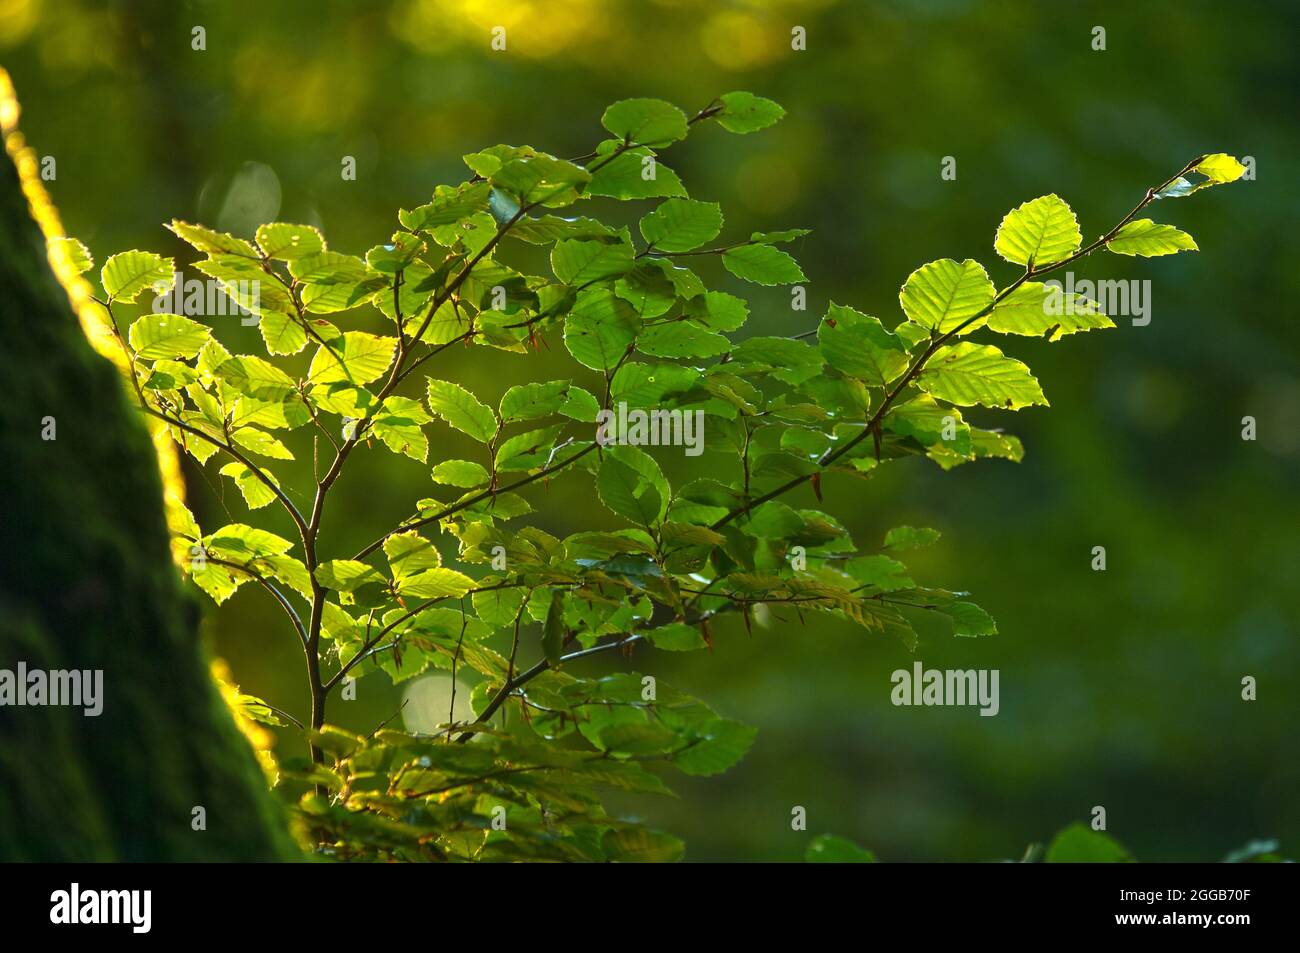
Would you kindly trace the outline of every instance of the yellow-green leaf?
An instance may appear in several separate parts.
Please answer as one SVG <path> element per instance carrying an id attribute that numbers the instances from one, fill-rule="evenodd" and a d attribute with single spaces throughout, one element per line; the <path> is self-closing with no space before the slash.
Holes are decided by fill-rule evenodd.
<path id="1" fill-rule="evenodd" d="M 275 493 L 244 464 L 235 461 L 221 468 L 220 473 L 233 479 L 245 500 L 248 509 L 257 509 L 267 505 L 276 498 Z M 273 484 L 279 483 L 272 474 L 266 474 Z"/>
<path id="2" fill-rule="evenodd" d="M 1221 184 L 1237 180 L 1245 173 L 1246 167 L 1234 157 L 1221 153 L 1206 155 L 1195 167 L 1194 171 L 1204 174 L 1213 184 Z"/>
<path id="3" fill-rule="evenodd" d="M 1132 256 L 1152 257 L 1173 254 L 1183 250 L 1198 250 L 1198 246 L 1190 235 L 1171 225 L 1154 222 L 1148 218 L 1128 222 L 1107 244 L 1107 249 L 1115 253 Z"/>
<path id="4" fill-rule="evenodd" d="M 396 346 L 396 339 L 360 332 L 347 332 L 340 337 L 320 346 L 313 359 L 307 376 L 312 384 L 321 384 L 337 381 L 343 381 L 355 386 L 365 384 L 378 378 L 389 368 Z"/>
<path id="5" fill-rule="evenodd" d="M 491 440 L 497 429 L 497 419 L 493 410 L 460 385 L 446 381 L 429 379 L 427 383 L 429 409 L 448 424 L 481 442 L 486 443 Z"/>
<path id="6" fill-rule="evenodd" d="M 978 405 L 1016 410 L 1029 405 L 1048 405 L 1038 383 L 1024 363 L 1008 357 L 994 346 L 964 342 L 938 350 L 917 379 L 917 387 L 937 398 L 962 406 Z"/>
<path id="7" fill-rule="evenodd" d="M 256 242 L 266 257 L 288 261 L 320 253 L 326 250 L 325 240 L 319 231 L 312 226 L 281 223 L 270 223 L 259 226 L 256 231 Z"/>
<path id="8" fill-rule="evenodd" d="M 374 417 L 374 429 L 377 436 L 394 452 L 404 454 L 422 462 L 427 459 L 428 445 L 427 438 L 422 429 L 423 425 L 430 422 L 432 418 L 418 401 L 394 396 L 388 398 L 383 407 Z"/>
<path id="9" fill-rule="evenodd" d="M 1080 248 L 1082 237 L 1075 214 L 1063 200 L 1053 194 L 1024 203 L 1006 215 L 998 228 L 995 244 L 995 249 L 1001 257 L 1016 264 L 1040 266 L 1062 260 Z"/>
<path id="10" fill-rule="evenodd" d="M 162 294 L 171 288 L 174 282 L 174 260 L 151 253 L 133 250 L 110 256 L 101 270 L 101 280 L 106 293 L 113 301 L 134 301 L 141 291 L 152 289 L 155 294 Z"/>
<path id="11" fill-rule="evenodd" d="M 394 578 L 399 581 L 420 572 L 441 566 L 441 555 L 432 542 L 413 531 L 391 535 L 386 539 L 383 546 Z"/>
<path id="12" fill-rule="evenodd" d="M 910 275 L 900 293 L 901 306 L 909 319 L 924 328 L 942 333 L 952 331 L 982 311 L 994 300 L 995 290 L 984 268 L 976 261 L 968 259 L 960 263 L 951 259 L 941 259 L 922 266 Z M 980 323 L 974 322 L 966 331 L 974 330 Z"/>
<path id="13" fill-rule="evenodd" d="M 132 323 L 128 333 L 128 338 L 137 359 L 150 360 L 195 357 L 210 337 L 210 328 L 183 316 L 167 313 L 146 314 Z"/>
<path id="14" fill-rule="evenodd" d="M 1067 299 L 1063 291 L 1038 282 L 1026 282 L 997 304 L 989 316 L 987 324 L 992 331 L 1029 336 L 1041 336 L 1054 341 L 1065 335 L 1093 329 L 1115 327 L 1113 321 L 1100 310 L 1096 303 L 1077 295 Z"/>
<path id="15" fill-rule="evenodd" d="M 259 257 L 256 249 L 248 242 L 225 233 L 212 230 L 200 225 L 196 225 L 173 219 L 166 227 L 179 237 L 197 249 L 209 255 L 228 254 L 255 259 Z"/>
<path id="16" fill-rule="evenodd" d="M 462 596 L 474 587 L 474 580 L 463 574 L 450 569 L 440 567 L 425 570 L 398 580 L 399 592 L 405 597 L 424 599 L 431 599 Z"/>

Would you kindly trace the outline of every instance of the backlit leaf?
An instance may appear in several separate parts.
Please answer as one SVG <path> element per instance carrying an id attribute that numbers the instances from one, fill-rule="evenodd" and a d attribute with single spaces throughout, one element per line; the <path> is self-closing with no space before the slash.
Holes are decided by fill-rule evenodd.
<path id="1" fill-rule="evenodd" d="M 995 241 L 995 249 L 1001 257 L 1013 263 L 1038 267 L 1064 259 L 1080 248 L 1082 238 L 1077 219 L 1067 203 L 1055 195 L 1048 195 L 1024 203 L 1006 215 L 999 226 Z"/>
<path id="2" fill-rule="evenodd" d="M 976 261 L 969 259 L 959 263 L 951 259 L 942 259 L 924 265 L 909 276 L 900 293 L 900 303 L 909 320 L 928 330 L 946 333 L 954 330 L 977 315 L 994 301 L 995 290 L 984 268 Z M 973 321 L 966 330 L 973 330 L 980 324 Z"/>
<path id="3" fill-rule="evenodd" d="M 1106 245 L 1107 249 L 1115 253 L 1132 256 L 1151 257 L 1173 254 L 1185 250 L 1198 250 L 1197 245 L 1190 235 L 1171 225 L 1156 223 L 1149 219 L 1140 219 L 1127 223 Z"/>
<path id="4" fill-rule="evenodd" d="M 917 378 L 917 386 L 935 397 L 962 406 L 978 405 L 1016 410 L 1026 406 L 1048 404 L 1037 381 L 1022 362 L 1008 357 L 993 346 L 964 342 L 939 349 Z"/>

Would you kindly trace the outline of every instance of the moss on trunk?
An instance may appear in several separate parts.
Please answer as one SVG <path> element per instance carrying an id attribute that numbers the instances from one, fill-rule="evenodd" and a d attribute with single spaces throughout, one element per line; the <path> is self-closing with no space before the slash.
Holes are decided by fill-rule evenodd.
<path id="1" fill-rule="evenodd" d="M 130 405 L 118 370 L 93 352 L 47 262 L 44 238 L 30 217 L 12 161 L 0 152 L 0 411 L 5 460 L 0 467 L 0 533 L 4 570 L 0 580 L 0 668 L 13 670 L 21 659 L 31 669 L 103 669 L 103 713 L 94 718 L 68 707 L 0 707 L 0 860 L 247 860 L 297 857 L 281 811 L 269 793 L 252 753 L 217 694 L 197 636 L 198 607 L 182 590 L 169 551 L 156 458 L 139 413 Z M 192 811 L 198 805 L 206 810 L 206 830 L 192 830 Z M 53 417 L 57 439 L 42 439 L 44 419 Z"/>

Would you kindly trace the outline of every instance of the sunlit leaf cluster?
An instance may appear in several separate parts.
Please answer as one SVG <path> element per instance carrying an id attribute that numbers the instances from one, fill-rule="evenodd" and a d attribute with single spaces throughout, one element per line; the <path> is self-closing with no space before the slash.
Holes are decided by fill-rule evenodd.
<path id="1" fill-rule="evenodd" d="M 264 588 L 307 653 L 311 716 L 303 726 L 310 757 L 281 759 L 281 787 L 295 799 L 303 839 L 333 858 L 667 860 L 682 855 L 678 840 L 606 813 L 601 790 L 666 793 L 663 769 L 712 776 L 743 758 L 756 733 L 646 674 L 581 675 L 580 658 L 622 651 L 650 672 L 656 652 L 707 651 L 719 626 L 835 618 L 913 650 L 918 614 L 944 619 L 955 636 L 991 636 L 995 622 L 963 593 L 913 579 L 905 554 L 937 541 L 937 531 L 900 525 L 883 539 L 855 540 L 843 524 L 877 468 L 921 456 L 946 469 L 981 458 L 1021 459 L 1021 442 L 976 414 L 1047 405 L 1043 390 L 1025 363 L 971 334 L 1060 336 L 1114 325 L 1087 301 L 1053 318 L 1040 276 L 1103 247 L 1122 255 L 1164 255 L 1197 247 L 1182 231 L 1135 215 L 1158 196 L 1182 195 L 1241 175 L 1228 156 L 1203 157 L 1156 190 L 1118 226 L 1087 247 L 1074 211 L 1052 194 L 1010 211 L 995 234 L 997 255 L 1024 270 L 1000 290 L 979 261 L 943 259 L 921 266 L 902 284 L 899 313 L 874 316 L 836 303 L 811 327 L 793 310 L 788 334 L 747 336 L 745 286 L 801 285 L 805 228 L 732 235 L 719 204 L 692 197 L 661 154 L 711 123 L 736 134 L 758 131 L 784 116 L 777 103 L 736 91 L 690 115 L 659 99 L 629 99 L 610 106 L 589 154 L 566 160 L 528 146 L 496 145 L 463 157 L 469 174 L 396 212 L 394 233 L 358 254 L 333 249 L 313 226 L 264 224 L 250 240 L 176 220 L 168 227 L 199 256 L 186 267 L 209 277 L 256 320 L 263 348 L 238 354 L 222 343 L 236 319 L 138 311 L 173 282 L 174 261 L 143 250 L 112 255 L 102 267 L 103 303 L 133 366 L 137 400 L 192 457 L 239 491 L 249 514 L 222 527 L 202 527 L 186 513 L 172 527 L 177 558 L 195 584 L 220 604 L 245 586 Z M 365 737 L 329 726 L 325 706 L 347 678 L 386 677 L 401 683 L 434 668 L 467 685 L 475 715 L 421 736 L 384 727 Z M 356 553 L 340 552 L 322 528 L 330 492 L 356 454 L 391 454 L 428 469 L 428 489 L 398 526 L 373 526 L 373 542 Z M 703 415 L 706 453 L 693 477 L 671 483 L 660 460 L 681 449 L 597 440 L 599 419 L 612 409 Z M 448 350 L 469 347 L 526 354 L 543 345 L 568 350 L 573 370 L 561 380 L 518 381 L 492 400 L 457 381 Z M 531 524 L 544 480 L 578 481 L 605 511 L 585 530 L 561 539 Z M 284 726 L 286 701 L 244 697 L 249 716 Z M 600 215 L 613 202 L 641 203 L 636 228 L 608 226 Z M 451 430 L 476 446 L 466 459 L 430 459 Z M 312 486 L 290 485 L 284 462 L 320 457 Z M 277 504 L 293 522 L 296 540 L 257 525 Z M 80 243 L 65 252 L 84 271 L 93 265 Z M 836 507 L 822 501 L 826 480 L 835 480 Z"/>

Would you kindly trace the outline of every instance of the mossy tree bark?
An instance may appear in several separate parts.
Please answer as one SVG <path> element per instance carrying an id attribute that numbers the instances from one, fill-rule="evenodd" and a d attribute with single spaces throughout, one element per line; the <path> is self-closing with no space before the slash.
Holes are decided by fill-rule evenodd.
<path id="1" fill-rule="evenodd" d="M 197 636 L 198 607 L 183 591 L 170 556 L 157 463 L 140 415 L 132 408 L 118 370 L 93 352 L 47 262 L 43 237 L 30 217 L 12 161 L 0 150 L 0 417 L 5 459 L 0 467 L 0 538 L 4 571 L 0 581 L 0 668 L 103 670 L 103 712 L 94 718 L 73 707 L 0 707 L 0 860 L 285 860 L 298 855 L 251 751 L 218 695 Z M 206 830 L 192 829 L 196 806 L 206 813 Z M 42 439 L 44 419 L 53 418 L 57 439 Z"/>

